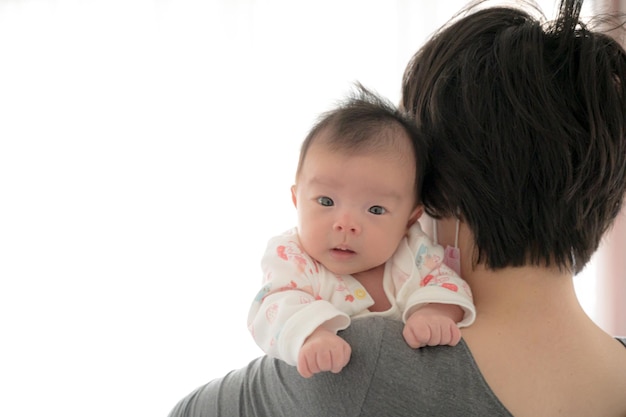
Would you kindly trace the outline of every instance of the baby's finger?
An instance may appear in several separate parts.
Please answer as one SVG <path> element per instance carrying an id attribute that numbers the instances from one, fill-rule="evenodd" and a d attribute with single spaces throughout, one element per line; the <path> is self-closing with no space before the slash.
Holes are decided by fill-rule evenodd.
<path id="1" fill-rule="evenodd" d="M 346 366 L 349 361 L 351 353 L 351 347 L 346 343 L 341 346 L 338 346 L 332 353 L 332 365 L 331 372 L 338 373 Z"/>
<path id="2" fill-rule="evenodd" d="M 301 376 L 305 378 L 309 378 L 313 376 L 313 372 L 310 370 L 307 359 L 305 356 L 303 356 L 299 358 L 297 365 L 297 370 Z"/>
<path id="3" fill-rule="evenodd" d="M 326 371 L 330 371 L 332 368 L 332 362 L 333 362 L 332 358 L 331 351 L 327 350 L 323 350 L 318 352 L 316 356 L 316 364 L 317 372 Z"/>
<path id="4" fill-rule="evenodd" d="M 436 346 L 441 344 L 442 336 L 442 330 L 441 326 L 437 325 L 431 325 L 429 326 L 430 330 L 430 339 L 429 339 L 427 344 L 430 346 Z"/>
<path id="5" fill-rule="evenodd" d="M 451 346 L 454 346 L 458 344 L 461 338 L 461 332 L 457 325 L 453 322 L 450 326 L 450 333 L 451 335 L 450 340 L 448 344 Z"/>

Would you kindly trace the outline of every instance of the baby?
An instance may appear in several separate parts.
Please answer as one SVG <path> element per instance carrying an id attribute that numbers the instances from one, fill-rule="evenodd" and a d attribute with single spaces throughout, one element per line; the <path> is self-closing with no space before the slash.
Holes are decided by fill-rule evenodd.
<path id="1" fill-rule="evenodd" d="M 444 249 L 433 242 L 421 229 L 418 221 L 423 211 L 419 198 L 423 173 L 427 164 L 427 147 L 411 119 L 390 103 L 360 86 L 358 92 L 335 109 L 324 114 L 308 135 L 302 145 L 295 183 L 290 191 L 298 216 L 298 227 L 270 240 L 262 261 L 264 283 L 249 311 L 248 326 L 257 344 L 268 354 L 295 366 L 304 378 L 324 371 L 339 372 L 349 361 L 352 349 L 336 332 L 348 327 L 352 318 L 376 314 L 403 320 L 405 324 L 403 336 L 411 347 L 457 344 L 461 336 L 459 328 L 474 322 L 475 312 L 469 287 L 453 270 L 443 263 Z"/>

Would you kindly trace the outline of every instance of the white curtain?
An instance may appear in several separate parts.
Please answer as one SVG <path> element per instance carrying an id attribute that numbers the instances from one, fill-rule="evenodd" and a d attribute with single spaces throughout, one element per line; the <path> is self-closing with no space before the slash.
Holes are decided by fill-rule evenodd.
<path id="1" fill-rule="evenodd" d="M 197 386 L 245 364 L 260 353 L 246 331 L 246 310 L 260 283 L 259 258 L 267 238 L 296 224 L 289 193 L 301 141 L 318 114 L 328 109 L 358 81 L 397 102 L 404 64 L 427 36 L 465 2 L 328 0 L 314 2 L 231 0 L 10 0 L 0 2 L 0 319 L 3 342 L 0 359 L 0 415 L 132 416 L 165 415 L 178 399 Z M 584 290 L 589 308 L 593 314 L 593 288 Z"/>

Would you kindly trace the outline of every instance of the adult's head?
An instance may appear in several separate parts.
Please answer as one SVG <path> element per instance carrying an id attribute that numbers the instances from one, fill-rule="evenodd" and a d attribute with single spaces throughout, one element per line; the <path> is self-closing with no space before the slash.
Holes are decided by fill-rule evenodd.
<path id="1" fill-rule="evenodd" d="M 577 272 L 586 264 L 621 208 L 626 186 L 626 55 L 618 43 L 607 35 L 590 30 L 578 20 L 582 1 L 563 0 L 557 20 L 547 24 L 527 11 L 508 7 L 472 8 L 438 32 L 414 55 L 403 76 L 402 107 L 415 116 L 418 126 L 433 137 L 431 155 L 434 163 L 425 178 L 422 197 L 427 213 L 434 217 L 461 217 L 473 234 L 475 249 L 473 261 L 494 269 L 524 265 L 553 266 Z"/>
<path id="2" fill-rule="evenodd" d="M 292 188 L 292 197 L 298 211 L 298 233 L 304 250 L 333 272 L 339 274 L 354 274 L 383 265 L 391 256 L 409 228 L 423 212 L 418 199 L 427 154 L 424 141 L 420 139 L 414 122 L 389 102 L 360 87 L 358 92 L 333 110 L 322 115 L 303 143 L 296 178 L 296 183 Z"/>

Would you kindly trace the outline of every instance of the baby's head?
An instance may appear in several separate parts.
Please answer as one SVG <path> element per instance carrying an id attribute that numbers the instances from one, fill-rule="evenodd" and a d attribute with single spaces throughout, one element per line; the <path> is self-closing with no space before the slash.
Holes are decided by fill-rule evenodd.
<path id="1" fill-rule="evenodd" d="M 411 118 L 401 112 L 392 104 L 359 86 L 358 92 L 343 102 L 335 109 L 324 114 L 303 142 L 296 177 L 296 183 L 292 188 L 292 199 L 298 211 L 298 232 L 302 246 L 307 253 L 336 274 L 355 274 L 381 266 L 392 256 L 410 226 L 416 222 L 423 211 L 419 198 L 423 175 L 427 165 L 427 147 Z"/>

